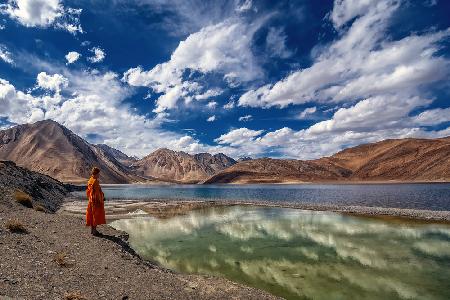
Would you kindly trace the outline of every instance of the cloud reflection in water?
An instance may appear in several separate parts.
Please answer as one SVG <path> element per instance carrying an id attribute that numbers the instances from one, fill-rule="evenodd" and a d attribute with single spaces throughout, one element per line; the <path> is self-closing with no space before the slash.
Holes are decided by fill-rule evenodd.
<path id="1" fill-rule="evenodd" d="M 155 260 L 167 267 L 183 272 L 218 275 L 264 289 L 287 298 L 342 299 L 360 298 L 369 299 L 449 299 L 448 279 L 450 275 L 450 226 L 440 225 L 402 223 L 347 216 L 331 213 L 279 208 L 228 207 L 194 211 L 186 215 L 167 219 L 141 218 L 115 221 L 112 226 L 130 233 L 130 243 L 143 257 Z"/>

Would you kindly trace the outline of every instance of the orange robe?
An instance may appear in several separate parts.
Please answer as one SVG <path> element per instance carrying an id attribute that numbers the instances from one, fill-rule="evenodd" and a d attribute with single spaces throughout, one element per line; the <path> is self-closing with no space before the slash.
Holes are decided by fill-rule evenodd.
<path id="1" fill-rule="evenodd" d="M 86 212 L 86 226 L 96 226 L 102 224 L 106 224 L 105 216 L 104 203 L 104 195 L 102 191 L 98 180 L 91 177 L 88 182 L 87 191 L 86 191 L 88 199 L 88 204 Z"/>

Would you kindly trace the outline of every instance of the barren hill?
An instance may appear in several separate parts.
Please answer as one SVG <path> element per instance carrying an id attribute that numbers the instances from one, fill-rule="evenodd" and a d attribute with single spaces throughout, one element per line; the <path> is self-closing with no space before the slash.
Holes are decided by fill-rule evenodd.
<path id="1" fill-rule="evenodd" d="M 130 175 L 125 167 L 106 151 L 87 142 L 63 126 L 56 122 L 50 120 L 46 120 L 30 124 L 19 125 L 6 130 L 0 131 L 0 159 L 13 161 L 18 165 L 48 175 L 65 182 L 84 182 L 88 179 L 90 170 L 93 166 L 97 166 L 102 169 L 101 180 L 106 183 L 125 183 L 135 180 L 134 176 Z"/>
<path id="2" fill-rule="evenodd" d="M 257 159 L 240 162 L 214 175 L 205 181 L 205 183 L 248 183 L 271 182 L 275 183 L 290 182 L 371 181 L 450 181 L 450 137 L 439 139 L 409 139 L 387 140 L 381 142 L 362 145 L 344 150 L 332 156 L 310 161 L 275 159 Z"/>
<path id="3" fill-rule="evenodd" d="M 375 143 L 362 145 L 344 150 L 328 158 L 324 158 L 318 161 L 328 162 L 352 170 L 352 180 L 392 180 L 415 181 L 443 181 L 450 180 L 450 137 L 439 139 L 407 139 L 387 140 Z"/>
<path id="4" fill-rule="evenodd" d="M 242 161 L 214 175 L 203 183 L 278 183 L 283 182 L 287 183 L 292 182 L 327 181 L 332 181 L 338 178 L 346 178 L 351 175 L 351 171 L 333 164 L 321 163 L 310 161 L 279 159 L 264 158 L 260 159 L 255 159 L 246 161 Z"/>
<path id="5" fill-rule="evenodd" d="M 135 163 L 131 166 L 136 173 L 143 176 L 151 176 L 163 180 L 181 182 L 189 182 L 193 183 L 201 181 L 218 172 L 236 163 L 235 160 L 223 154 L 212 155 L 208 153 L 202 153 L 193 155 L 183 152 L 178 152 L 167 149 L 159 149 Z"/>

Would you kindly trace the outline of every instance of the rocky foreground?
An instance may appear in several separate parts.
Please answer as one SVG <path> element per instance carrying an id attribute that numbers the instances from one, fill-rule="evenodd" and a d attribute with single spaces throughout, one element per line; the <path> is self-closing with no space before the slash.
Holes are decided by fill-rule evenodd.
<path id="1" fill-rule="evenodd" d="M 48 177 L 19 168 L 9 162 L 0 162 L 0 299 L 7 297 L 22 299 L 275 299 L 270 294 L 223 279 L 205 276 L 178 274 L 142 260 L 126 243 L 126 234 L 116 231 L 108 226 L 101 226 L 102 237 L 94 237 L 89 234 L 82 217 L 63 214 L 51 213 L 61 204 L 68 188 Z"/>

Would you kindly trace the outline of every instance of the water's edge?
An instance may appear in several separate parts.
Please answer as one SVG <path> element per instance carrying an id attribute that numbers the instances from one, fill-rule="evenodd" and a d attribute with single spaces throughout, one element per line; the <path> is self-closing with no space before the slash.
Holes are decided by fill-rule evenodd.
<path id="1" fill-rule="evenodd" d="M 400 208 L 373 207 L 369 206 L 359 206 L 353 205 L 347 206 L 328 204 L 316 204 L 282 201 L 275 202 L 271 201 L 231 200 L 219 200 L 177 199 L 159 199 L 140 200 L 128 199 L 111 199 L 106 201 L 105 205 L 108 217 L 112 219 L 128 218 L 136 216 L 131 213 L 137 210 L 141 210 L 146 213 L 160 217 L 167 217 L 173 215 L 175 210 L 185 212 L 193 209 L 218 206 L 234 206 L 238 205 L 245 206 L 273 207 L 288 208 L 317 211 L 326 211 L 345 214 L 349 214 L 357 216 L 384 217 L 391 217 L 434 222 L 450 223 L 450 211 L 443 211 Z M 87 202 L 75 197 L 67 197 L 60 211 L 66 213 L 78 215 L 84 213 Z"/>

